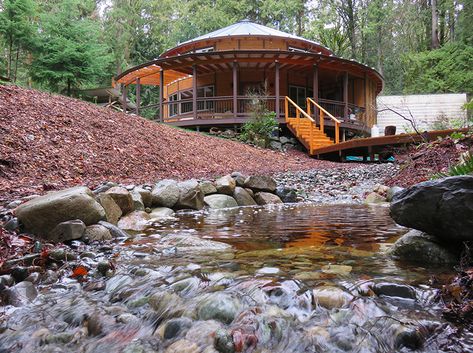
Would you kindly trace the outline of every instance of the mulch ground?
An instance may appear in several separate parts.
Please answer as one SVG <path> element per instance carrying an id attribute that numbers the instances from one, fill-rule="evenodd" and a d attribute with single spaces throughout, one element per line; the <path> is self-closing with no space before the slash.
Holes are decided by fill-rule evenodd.
<path id="1" fill-rule="evenodd" d="M 302 152 L 295 151 L 284 153 L 252 147 L 241 143 L 174 128 L 132 115 L 127 115 L 78 100 L 14 86 L 0 86 L 0 201 L 24 195 L 52 190 L 80 184 L 93 187 L 104 181 L 113 181 L 123 183 L 151 183 L 163 178 L 181 179 L 219 176 L 235 171 L 251 174 L 259 174 L 333 167 L 340 164 L 312 159 Z"/>

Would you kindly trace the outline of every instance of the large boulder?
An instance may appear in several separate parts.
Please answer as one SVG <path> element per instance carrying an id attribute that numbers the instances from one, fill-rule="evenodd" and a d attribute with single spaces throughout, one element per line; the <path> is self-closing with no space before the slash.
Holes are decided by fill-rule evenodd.
<path id="1" fill-rule="evenodd" d="M 192 209 L 199 210 L 203 209 L 204 205 L 204 195 L 201 190 L 199 184 L 196 180 L 192 179 L 182 182 L 178 183 L 179 193 L 179 198 L 176 204 L 176 208 L 181 209 Z"/>
<path id="2" fill-rule="evenodd" d="M 258 205 L 277 204 L 283 203 L 281 199 L 276 195 L 271 193 L 265 192 L 259 192 L 255 194 L 255 201 L 256 201 Z"/>
<path id="3" fill-rule="evenodd" d="M 283 186 L 279 186 L 276 190 L 276 193 L 284 203 L 293 203 L 297 202 L 297 193 L 295 189 L 290 187 Z"/>
<path id="4" fill-rule="evenodd" d="M 152 191 L 152 206 L 160 206 L 169 208 L 173 208 L 179 199 L 180 193 L 179 189 L 178 184 L 175 180 L 166 179 L 159 182 L 155 186 Z"/>
<path id="5" fill-rule="evenodd" d="M 47 237 L 49 241 L 56 242 L 64 242 L 79 239 L 82 237 L 86 229 L 85 223 L 80 220 L 70 220 L 72 221 L 67 221 L 60 223 L 49 233 Z"/>
<path id="6" fill-rule="evenodd" d="M 144 211 L 145 209 L 144 203 L 140 193 L 137 192 L 133 190 L 130 193 L 132 197 L 133 203 L 133 209 L 139 211 Z"/>
<path id="7" fill-rule="evenodd" d="M 152 203 L 152 196 L 151 191 L 141 186 L 136 186 L 133 191 L 140 194 L 144 207 L 151 207 Z"/>
<path id="8" fill-rule="evenodd" d="M 221 194 L 212 194 L 214 195 L 209 195 L 204 197 L 204 203 L 211 208 L 216 209 L 233 207 L 237 207 L 238 205 L 234 198 L 230 196 Z"/>
<path id="9" fill-rule="evenodd" d="M 241 306 L 239 301 L 231 295 L 222 293 L 217 293 L 206 296 L 199 304 L 197 310 L 197 315 L 200 320 L 216 320 L 221 322 L 227 324 L 231 323 L 240 310 Z"/>
<path id="10" fill-rule="evenodd" d="M 117 224 L 118 220 L 119 220 L 123 213 L 121 209 L 111 196 L 108 194 L 102 193 L 97 196 L 97 201 L 101 204 L 105 211 L 107 221 L 113 224 Z"/>
<path id="11" fill-rule="evenodd" d="M 158 208 L 153 208 L 150 214 L 149 215 L 150 219 L 155 220 L 156 218 L 156 220 L 168 218 L 174 216 L 175 212 L 171 209 L 166 207 L 156 207 Z"/>
<path id="12" fill-rule="evenodd" d="M 249 206 L 258 205 L 248 191 L 241 187 L 237 186 L 235 189 L 233 196 L 239 206 Z"/>
<path id="13" fill-rule="evenodd" d="M 99 241 L 110 240 L 112 239 L 112 235 L 109 229 L 104 226 L 99 224 L 97 224 L 86 227 L 83 237 L 88 240 L 91 241 Z"/>
<path id="14" fill-rule="evenodd" d="M 473 240 L 473 176 L 456 176 L 433 181 L 429 181 L 417 184 L 405 190 L 399 192 L 394 195 L 390 208 L 392 218 L 399 224 L 412 228 L 420 230 L 428 234 L 433 235 L 448 242 L 458 242 L 462 241 Z"/>
<path id="15" fill-rule="evenodd" d="M 260 175 L 256 176 L 249 176 L 245 181 L 245 187 L 258 191 L 275 192 L 276 190 L 276 182 L 272 177 L 263 175 Z"/>
<path id="16" fill-rule="evenodd" d="M 244 187 L 245 183 L 246 180 L 248 176 L 246 176 L 239 172 L 233 172 L 231 175 L 232 179 L 233 177 L 235 181 L 237 186 Z"/>
<path id="17" fill-rule="evenodd" d="M 37 197 L 19 206 L 15 211 L 18 218 L 22 223 L 26 231 L 42 236 L 46 236 L 50 232 L 60 223 L 71 220 L 78 219 L 85 223 L 85 225 L 91 225 L 105 218 L 105 212 L 103 208 L 94 198 L 91 190 L 85 187 L 80 186 L 64 190 L 50 193 Z"/>
<path id="18" fill-rule="evenodd" d="M 205 181 L 200 182 L 200 187 L 205 196 L 208 195 L 217 193 L 217 188 L 216 188 L 214 183 L 210 181 L 205 180 Z"/>
<path id="19" fill-rule="evenodd" d="M 229 195 L 233 195 L 236 185 L 236 181 L 229 175 L 227 175 L 217 179 L 215 183 L 216 187 L 218 193 L 223 194 Z"/>
<path id="20" fill-rule="evenodd" d="M 437 238 L 417 230 L 411 230 L 396 241 L 389 251 L 390 254 L 399 259 L 410 262 L 414 262 L 424 264 L 439 264 L 458 263 L 458 257 L 455 251 L 451 250 L 444 244 L 439 243 Z"/>
<path id="21" fill-rule="evenodd" d="M 126 188 L 118 186 L 115 186 L 106 191 L 106 194 L 110 195 L 122 211 L 124 215 L 134 210 L 134 204 L 133 199 L 131 194 Z"/>
<path id="22" fill-rule="evenodd" d="M 120 219 L 118 223 L 118 227 L 126 230 L 141 231 L 145 229 L 148 225 L 148 221 L 150 220 L 150 215 L 143 211 L 133 211 Z"/>

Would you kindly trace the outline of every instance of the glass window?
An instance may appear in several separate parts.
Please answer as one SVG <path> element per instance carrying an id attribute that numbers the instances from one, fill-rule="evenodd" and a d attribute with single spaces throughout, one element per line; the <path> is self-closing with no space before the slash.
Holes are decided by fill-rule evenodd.
<path id="1" fill-rule="evenodd" d="M 178 98 L 178 94 L 176 93 L 169 96 L 169 103 L 170 101 L 169 108 L 169 115 L 172 116 L 177 115 L 178 113 L 178 103 L 171 103 L 173 102 L 177 102 Z"/>
<path id="2" fill-rule="evenodd" d="M 203 98 L 214 97 L 214 86 L 202 86 L 204 87 L 199 87 L 197 90 L 197 94 L 198 98 Z M 212 111 L 214 107 L 214 101 L 212 100 L 203 99 L 199 99 L 197 105 L 198 112 L 199 111 Z"/>

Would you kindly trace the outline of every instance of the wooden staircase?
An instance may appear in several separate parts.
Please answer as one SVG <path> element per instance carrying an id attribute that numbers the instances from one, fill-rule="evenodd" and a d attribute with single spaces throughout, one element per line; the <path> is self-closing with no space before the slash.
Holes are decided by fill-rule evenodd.
<path id="1" fill-rule="evenodd" d="M 339 142 L 339 135 L 340 121 L 334 117 L 323 108 L 310 98 L 307 98 L 307 112 L 301 108 L 288 97 L 286 95 L 285 100 L 285 120 L 289 129 L 307 149 L 310 155 L 316 155 L 317 149 L 340 143 Z M 330 117 L 335 123 L 335 138 L 331 139 L 324 131 L 324 117 L 326 116 Z M 318 127 L 316 120 L 312 117 L 311 110 L 312 105 L 315 107 L 315 111 L 320 118 L 320 123 Z M 291 117 L 289 109 L 292 105 L 295 111 L 295 117 Z"/>

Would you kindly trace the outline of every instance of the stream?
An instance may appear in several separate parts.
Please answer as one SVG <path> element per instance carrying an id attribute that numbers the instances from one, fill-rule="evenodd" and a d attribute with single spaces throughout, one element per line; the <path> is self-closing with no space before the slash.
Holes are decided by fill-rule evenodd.
<path id="1" fill-rule="evenodd" d="M 179 213 L 174 217 L 155 224 L 130 238 L 100 245 L 77 245 L 80 256 L 75 262 L 91 269 L 86 279 L 63 276 L 60 280 L 43 276 L 36 285 L 39 294 L 31 303 L 21 307 L 3 306 L 4 321 L 0 331 L 0 352 L 115 352 L 134 353 L 157 352 L 175 353 L 252 352 L 473 352 L 473 333 L 458 328 L 442 319 L 438 290 L 455 272 L 452 268 L 434 268 L 397 262 L 384 253 L 407 230 L 391 221 L 388 207 L 360 205 L 320 205 L 303 203 Z M 110 265 L 103 259 L 114 259 Z"/>

